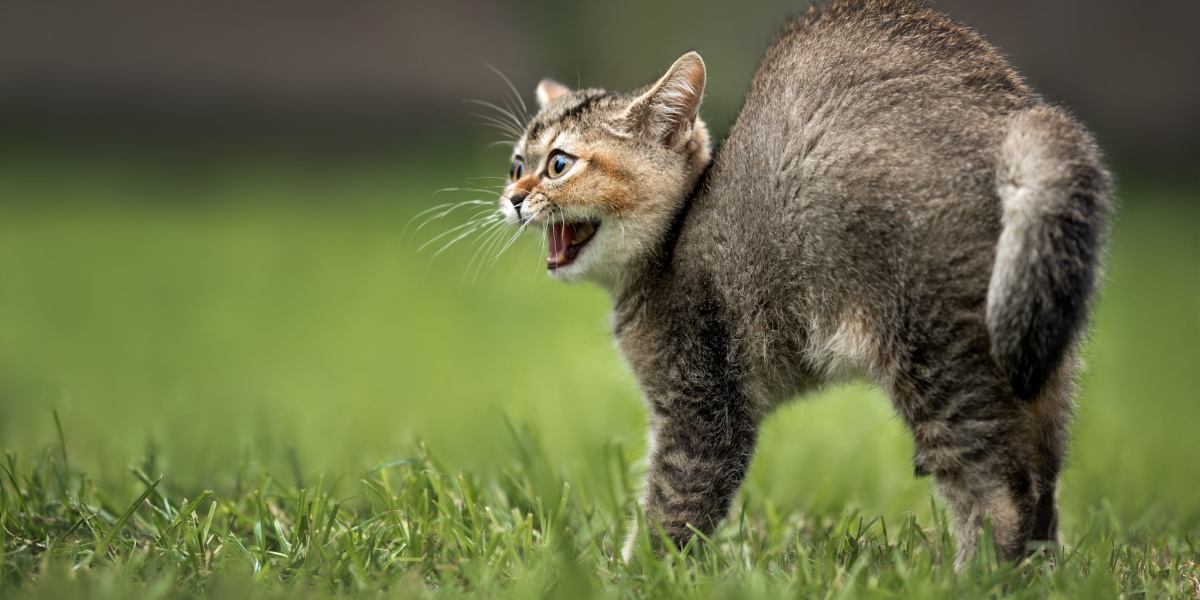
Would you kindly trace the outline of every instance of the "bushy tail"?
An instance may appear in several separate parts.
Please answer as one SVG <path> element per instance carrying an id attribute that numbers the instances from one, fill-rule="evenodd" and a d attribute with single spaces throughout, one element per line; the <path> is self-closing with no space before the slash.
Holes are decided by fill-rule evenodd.
<path id="1" fill-rule="evenodd" d="M 1093 140 L 1079 124 L 1059 109 L 1041 105 L 1016 114 L 1000 149 L 996 186 L 1003 207 L 1003 223 L 987 297 L 987 323 L 995 356 L 1007 373 L 1016 394 L 1023 398 L 1034 398 L 1059 365 L 1085 325 L 1099 274 L 1111 205 L 1109 176 L 1104 168 Z"/>

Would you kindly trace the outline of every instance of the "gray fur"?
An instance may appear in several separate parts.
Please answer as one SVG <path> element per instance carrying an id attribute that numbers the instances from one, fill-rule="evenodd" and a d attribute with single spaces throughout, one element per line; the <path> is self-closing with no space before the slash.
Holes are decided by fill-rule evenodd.
<path id="1" fill-rule="evenodd" d="M 993 350 L 1008 374 L 1016 395 L 1027 399 L 1038 392 L 1082 327 L 1093 290 L 1105 226 L 1102 218 L 1108 211 L 1108 177 L 1100 164 L 1094 144 L 1078 125 L 1058 109 L 1043 106 L 1019 112 L 1012 119 L 1001 147 L 997 170 L 997 191 L 1002 201 L 1004 223 L 988 295 L 988 327 L 993 340 Z"/>
<path id="2" fill-rule="evenodd" d="M 1008 557 L 1022 556 L 1030 539 L 1054 540 L 1057 532 L 1054 498 L 1070 410 L 1074 352 L 1096 284 L 1110 206 L 1108 177 L 1087 131 L 1037 96 L 982 37 L 916 2 L 897 0 L 838 0 L 791 23 L 768 51 L 750 86 L 743 110 L 706 169 L 707 137 L 663 149 L 615 127 L 634 98 L 586 89 L 548 104 L 529 129 L 559 126 L 621 144 L 643 144 L 648 159 L 679 180 L 697 183 L 647 219 L 655 241 L 621 266 L 619 276 L 594 276 L 614 297 L 614 333 L 648 400 L 653 442 L 641 508 L 677 544 L 691 538 L 690 526 L 709 532 L 722 520 L 748 468 L 760 422 L 780 402 L 840 377 L 864 374 L 887 390 L 914 437 L 916 471 L 933 475 L 958 524 L 959 564 L 973 553 L 982 520 L 990 517 L 998 545 Z M 614 230 L 620 218 L 601 213 L 602 231 Z M 567 212 L 549 189 L 546 205 Z M 523 141 L 528 156 L 541 152 Z"/>

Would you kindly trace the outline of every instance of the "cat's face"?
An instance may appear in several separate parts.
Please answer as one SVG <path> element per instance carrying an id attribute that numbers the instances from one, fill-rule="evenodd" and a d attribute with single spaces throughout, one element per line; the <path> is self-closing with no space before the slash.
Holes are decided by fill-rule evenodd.
<path id="1" fill-rule="evenodd" d="M 544 229 L 548 273 L 565 280 L 590 279 L 611 287 L 653 251 L 711 157 L 708 133 L 698 114 L 705 81 L 705 67 L 699 55 L 691 52 L 678 59 L 660 80 L 630 95 L 591 89 L 574 91 L 546 79 L 537 88 L 540 109 L 514 147 L 508 183 L 499 201 L 502 214 L 515 226 Z"/>

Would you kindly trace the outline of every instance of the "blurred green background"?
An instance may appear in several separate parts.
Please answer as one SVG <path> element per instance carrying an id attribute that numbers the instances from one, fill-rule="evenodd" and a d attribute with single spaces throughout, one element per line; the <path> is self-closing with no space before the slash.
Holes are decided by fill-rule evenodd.
<path id="1" fill-rule="evenodd" d="M 511 460 L 504 418 L 531 425 L 562 468 L 589 468 L 608 443 L 643 448 L 645 412 L 634 382 L 610 340 L 605 293 L 593 287 L 557 284 L 545 278 L 536 240 L 526 238 L 477 274 L 469 267 L 476 247 L 468 239 L 436 258 L 420 245 L 464 220 L 459 213 L 414 232 L 413 216 L 437 203 L 491 197 L 439 188 L 474 187 L 506 172 L 507 148 L 485 149 L 495 134 L 475 123 L 465 96 L 503 103 L 508 87 L 484 65 L 491 61 L 514 80 L 528 103 L 536 79 L 548 74 L 567 82 L 630 88 L 651 79 L 684 49 L 699 48 L 710 68 L 705 117 L 719 135 L 728 128 L 758 56 L 785 15 L 803 7 L 777 1 L 736 8 L 722 4 L 595 5 L 450 3 L 415 14 L 400 5 L 368 2 L 351 11 L 303 1 L 290 7 L 219 2 L 200 6 L 79 7 L 72 15 L 30 7 L 3 7 L 0 52 L 0 390 L 0 447 L 34 456 L 57 439 L 52 409 L 60 414 L 72 460 L 103 481 L 128 480 L 127 465 L 149 455 L 175 485 L 202 489 L 229 480 L 235 465 L 253 463 L 278 474 L 351 474 L 412 453 L 414 440 L 425 439 L 449 465 L 487 470 Z M 1195 88 L 1177 75 L 1184 37 L 1172 34 L 1184 15 L 1131 16 L 1107 3 L 1090 3 L 1085 15 L 1015 2 L 1006 10 L 949 2 L 939 4 L 990 35 L 1048 96 L 1072 106 L 1099 134 L 1118 175 L 1120 205 L 1105 289 L 1096 316 L 1062 500 L 1067 527 L 1092 508 L 1110 505 L 1124 528 L 1166 527 L 1195 532 L 1200 524 L 1200 223 Z M 910 442 L 881 392 L 862 384 L 834 388 L 783 409 L 769 421 L 750 478 L 750 489 L 784 511 L 862 509 L 887 516 L 928 511 L 929 482 L 911 477 Z M 61 31 L 57 42 L 17 33 L 39 28 Z"/>

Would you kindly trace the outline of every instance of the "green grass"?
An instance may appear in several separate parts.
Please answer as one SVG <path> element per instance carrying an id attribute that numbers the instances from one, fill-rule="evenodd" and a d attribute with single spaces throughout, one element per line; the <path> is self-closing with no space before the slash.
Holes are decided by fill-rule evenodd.
<path id="1" fill-rule="evenodd" d="M 951 538 L 928 480 L 911 477 L 911 443 L 880 392 L 864 385 L 841 386 L 782 409 L 768 421 L 749 479 L 729 520 L 710 541 L 660 559 L 645 555 L 632 566 L 613 559 L 632 510 L 644 441 L 644 408 L 606 330 L 607 298 L 593 287 L 556 285 L 539 273 L 536 243 L 524 242 L 476 278 L 466 270 L 473 248 L 455 248 L 433 261 L 415 250 L 430 234 L 399 235 L 411 215 L 436 201 L 429 192 L 463 178 L 421 163 L 314 174 L 258 165 L 183 179 L 160 167 L 31 165 L 0 165 L 0 445 L 0 595 L 37 598 L 414 596 L 478 597 L 975 596 L 1010 594 L 1029 597 L 1200 596 L 1200 393 L 1200 210 L 1185 203 L 1193 189 L 1128 186 L 1084 375 L 1070 463 L 1061 490 L 1064 547 L 1059 555 L 1012 566 L 985 555 L 964 574 L 949 569 Z"/>

